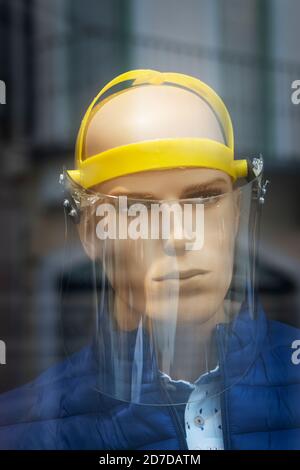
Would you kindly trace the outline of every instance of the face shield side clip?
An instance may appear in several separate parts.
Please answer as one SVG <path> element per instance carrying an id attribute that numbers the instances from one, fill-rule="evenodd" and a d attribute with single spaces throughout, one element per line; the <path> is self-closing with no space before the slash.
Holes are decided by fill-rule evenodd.
<path id="1" fill-rule="evenodd" d="M 260 154 L 259 156 L 248 159 L 248 181 L 251 181 L 253 179 L 257 179 L 257 184 L 254 188 L 253 195 L 253 199 L 258 200 L 259 204 L 263 205 L 265 201 L 265 196 L 267 192 L 267 187 L 269 183 L 269 180 L 265 180 L 262 178 L 263 174 L 264 164 L 262 155 Z"/>
<path id="2" fill-rule="evenodd" d="M 80 204 L 79 200 L 78 203 L 73 196 L 67 184 L 65 172 L 64 172 L 60 174 L 59 179 L 59 183 L 62 185 L 63 189 L 63 206 L 66 213 L 71 219 L 73 223 L 78 224 L 80 221 Z"/>

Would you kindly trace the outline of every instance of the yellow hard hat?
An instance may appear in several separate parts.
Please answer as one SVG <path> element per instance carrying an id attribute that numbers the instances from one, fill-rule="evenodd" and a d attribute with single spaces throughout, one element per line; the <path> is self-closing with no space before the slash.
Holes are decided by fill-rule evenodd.
<path id="1" fill-rule="evenodd" d="M 219 96 L 207 85 L 194 77 L 178 73 L 163 73 L 153 70 L 133 70 L 118 76 L 111 81 L 98 93 L 89 106 L 81 123 L 77 139 L 75 161 L 76 169 L 67 171 L 68 175 L 78 184 L 85 188 L 89 188 L 100 183 L 123 175 L 150 170 L 183 167 L 203 167 L 221 170 L 231 176 L 234 181 L 240 177 L 246 177 L 248 172 L 247 160 L 234 160 L 234 139 L 231 118 L 225 105 Z M 187 137 L 147 140 L 118 146 L 88 157 L 83 155 L 84 143 L 87 129 L 96 105 L 98 109 L 120 91 L 113 91 L 113 87 L 128 83 L 130 80 L 130 88 L 146 84 L 159 85 L 166 83 L 192 91 L 204 99 L 213 110 L 222 126 L 226 144 L 211 139 L 203 138 Z M 105 97 L 110 90 L 110 96 Z"/>

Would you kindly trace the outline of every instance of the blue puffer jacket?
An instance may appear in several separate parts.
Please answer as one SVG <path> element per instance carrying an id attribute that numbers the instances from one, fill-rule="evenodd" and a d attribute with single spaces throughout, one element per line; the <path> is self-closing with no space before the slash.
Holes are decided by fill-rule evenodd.
<path id="1" fill-rule="evenodd" d="M 86 347 L 71 358 L 49 369 L 33 382 L 0 396 L 0 449 L 129 449 L 152 450 L 187 449 L 183 419 L 185 406 L 157 406 L 129 404 L 108 397 L 96 391 L 96 365 L 92 347 Z M 225 391 L 222 395 L 222 425 L 225 449 L 300 449 L 300 366 L 294 365 L 291 360 L 292 353 L 291 344 L 296 339 L 300 339 L 300 330 L 278 322 L 268 321 L 261 308 L 256 322 L 251 321 L 247 312 L 242 310 L 233 326 L 218 325 L 216 333 L 218 343 L 221 380 Z M 154 381 L 144 384 L 144 393 L 153 394 L 159 400 L 161 395 Z"/>

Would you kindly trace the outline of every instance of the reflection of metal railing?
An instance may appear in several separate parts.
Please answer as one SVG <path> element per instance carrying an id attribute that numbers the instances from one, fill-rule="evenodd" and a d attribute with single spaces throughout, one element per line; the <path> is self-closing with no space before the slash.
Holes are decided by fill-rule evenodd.
<path id="1" fill-rule="evenodd" d="M 238 150 L 245 152 L 263 152 L 267 158 L 291 159 L 298 156 L 300 140 L 297 130 L 300 120 L 300 109 L 291 102 L 291 84 L 300 74 L 300 63 L 273 60 L 251 54 L 245 54 L 185 43 L 151 35 L 128 33 L 105 26 L 89 24 L 77 26 L 70 30 L 54 36 L 45 36 L 39 43 L 37 58 L 41 55 L 65 54 L 67 58 L 74 57 L 66 77 L 67 82 L 63 83 L 61 78 L 43 91 L 45 107 L 52 102 L 56 95 L 64 96 L 71 112 L 70 116 L 73 120 L 70 131 L 74 138 L 82 111 L 93 96 L 106 81 L 116 74 L 124 71 L 124 61 L 120 59 L 126 53 L 128 63 L 127 68 L 133 67 L 154 68 L 165 70 L 174 70 L 195 75 L 212 85 L 222 96 L 231 113 L 235 129 Z"/>
<path id="2" fill-rule="evenodd" d="M 22 147 L 12 151 L 11 145 L 3 156 L 3 162 L 20 169 L 8 171 L 10 175 L 24 174 L 25 178 L 16 183 L 3 171 L 1 175 L 1 218 L 3 222 L 2 243 L 6 248 L 2 253 L 0 274 L 2 285 L 0 304 L 2 313 L 1 332 L 5 337 L 15 360 L 9 362 L 3 371 L 2 390 L 33 377 L 38 371 L 56 359 L 62 352 L 61 338 L 58 333 L 60 320 L 58 280 L 62 270 L 62 256 L 58 240 L 49 234 L 62 234 L 61 219 L 53 217 L 59 197 L 59 187 L 54 185 L 69 148 L 73 151 L 76 133 L 83 113 L 90 100 L 107 80 L 129 68 L 146 67 L 194 74 L 213 86 L 223 97 L 232 115 L 236 133 L 238 152 L 263 153 L 271 159 L 276 158 L 283 163 L 299 155 L 299 131 L 300 107 L 290 104 L 291 82 L 300 78 L 300 63 L 272 60 L 253 54 L 243 54 L 169 39 L 159 36 L 137 34 L 122 27 L 122 18 L 118 18 L 116 24 L 98 24 L 89 22 L 66 15 L 57 14 L 56 6 L 69 3 L 63 0 L 40 1 L 0 0 L 0 35 L 2 46 L 0 56 L 2 79 L 6 80 L 8 91 L 8 104 L 0 108 L 1 137 L 15 145 L 26 136 L 25 145 L 34 150 L 36 161 L 31 167 Z M 275 260 L 274 248 L 270 248 L 268 259 L 262 259 L 262 292 L 264 308 L 276 318 L 292 322 L 299 310 L 299 283 L 293 293 L 292 284 L 300 277 L 297 265 L 292 272 L 289 266 L 294 256 Z M 298 214 L 298 188 L 296 179 L 283 178 L 280 173 L 280 182 L 270 196 L 277 194 L 282 201 L 280 214 L 273 217 L 272 227 L 285 224 L 283 235 L 292 229 L 289 217 L 283 218 L 282 213 Z M 74 295 L 70 297 L 69 312 L 76 317 L 75 330 L 84 332 L 82 311 L 90 302 L 88 283 L 80 277 L 77 281 L 73 279 Z M 95 0 L 94 5 L 115 4 L 113 0 Z M 3 4 L 8 11 L 13 4 L 13 14 L 7 18 L 3 13 Z M 263 270 L 269 266 L 273 268 L 271 275 Z M 42 231 L 39 237 L 35 235 L 37 227 Z M 79 292 L 78 284 L 87 289 Z M 262 251 L 266 257 L 267 249 L 263 247 Z M 9 43 L 14 36 L 14 47 Z M 3 178 L 7 179 L 6 186 L 2 182 Z M 34 246 L 38 238 L 39 247 Z M 52 182 L 51 171 L 55 175 Z"/>

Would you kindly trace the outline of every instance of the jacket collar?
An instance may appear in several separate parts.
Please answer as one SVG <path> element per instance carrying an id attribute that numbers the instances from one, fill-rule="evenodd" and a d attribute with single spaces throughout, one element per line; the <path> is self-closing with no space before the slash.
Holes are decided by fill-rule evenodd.
<path id="1" fill-rule="evenodd" d="M 217 326 L 216 330 L 219 354 L 221 372 L 227 376 L 224 378 L 231 382 L 238 379 L 245 374 L 249 367 L 253 364 L 260 353 L 267 334 L 267 320 L 261 304 L 258 302 L 255 317 L 250 314 L 247 302 L 244 302 L 237 317 L 230 324 L 221 324 Z"/>

